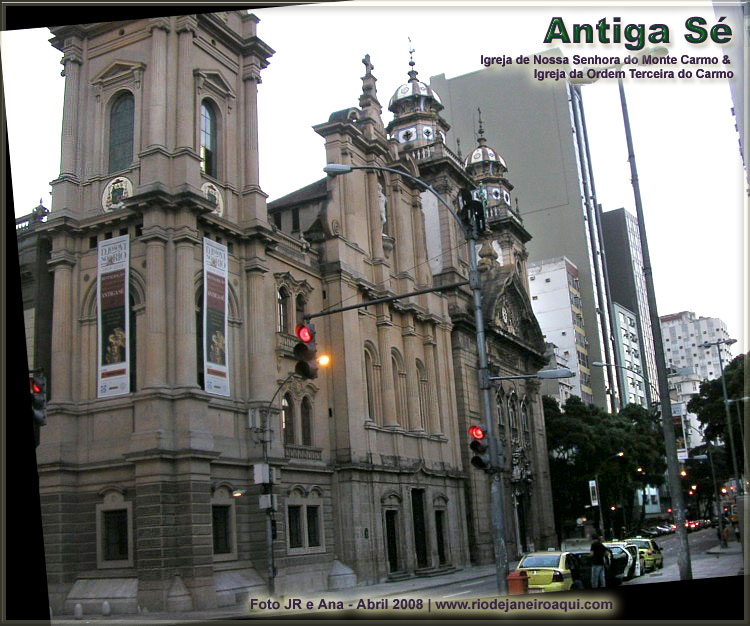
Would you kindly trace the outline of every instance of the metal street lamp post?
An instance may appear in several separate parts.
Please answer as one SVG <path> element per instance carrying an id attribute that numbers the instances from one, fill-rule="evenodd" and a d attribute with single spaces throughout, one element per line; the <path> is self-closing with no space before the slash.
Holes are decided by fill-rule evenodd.
<path id="1" fill-rule="evenodd" d="M 469 265 L 469 284 L 473 293 L 474 315 L 476 329 L 476 341 L 479 361 L 478 380 L 481 393 L 484 425 L 488 438 L 492 472 L 490 477 L 491 518 L 493 530 L 493 542 L 498 595 L 507 595 L 508 557 L 507 553 L 504 508 L 504 485 L 500 473 L 504 465 L 503 449 L 498 445 L 494 422 L 492 415 L 488 361 L 486 350 L 483 313 L 481 307 L 481 283 L 477 263 L 476 244 L 478 237 L 476 221 L 468 228 L 447 201 L 431 186 L 418 178 L 398 169 L 381 166 L 337 164 L 328 164 L 323 171 L 333 176 L 348 173 L 356 169 L 374 171 L 387 171 L 406 178 L 433 194 L 442 205 L 446 207 L 459 225 L 467 240 Z"/>
<path id="2" fill-rule="evenodd" d="M 747 492 L 745 481 L 747 481 L 748 474 L 747 467 L 748 462 L 745 438 L 743 425 L 742 414 L 739 406 L 741 402 L 750 402 L 750 397 L 746 396 L 745 397 L 727 400 L 729 404 L 735 404 L 736 408 L 738 424 L 740 429 L 740 434 L 743 452 L 743 491 Z"/>
<path id="3" fill-rule="evenodd" d="M 733 467 L 733 472 L 735 483 L 741 491 L 740 493 L 744 493 L 744 486 L 741 486 L 740 477 L 736 457 L 733 433 L 731 422 L 731 416 L 729 408 L 729 403 L 724 372 L 720 344 L 731 345 L 737 342 L 735 339 L 720 339 L 713 342 L 705 341 L 702 346 L 707 349 L 711 346 L 716 346 L 718 355 L 720 370 L 720 376 L 724 401 L 725 415 Z"/>
<path id="4" fill-rule="evenodd" d="M 678 469 L 675 436 L 671 418 L 671 404 L 660 322 L 657 309 L 650 257 L 646 232 L 638 177 L 623 81 L 619 78 L 618 83 L 631 175 L 643 262 L 643 269 L 653 338 L 659 393 L 662 411 L 662 427 L 665 445 L 669 483 L 673 501 L 672 506 L 678 529 L 678 564 L 681 580 L 692 580 L 692 570 L 687 532 L 684 526 L 685 511 Z"/>

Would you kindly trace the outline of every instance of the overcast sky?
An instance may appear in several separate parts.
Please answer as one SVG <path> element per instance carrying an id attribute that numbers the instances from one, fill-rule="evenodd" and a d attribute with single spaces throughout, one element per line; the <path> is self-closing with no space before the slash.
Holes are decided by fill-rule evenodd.
<path id="1" fill-rule="evenodd" d="M 324 142 L 310 127 L 327 120 L 331 112 L 359 104 L 364 54 L 371 56 L 386 124 L 391 118 L 386 105 L 396 88 L 408 80 L 410 36 L 420 81 L 443 73 L 449 78 L 481 69 L 480 56 L 531 54 L 561 45 L 543 43 L 552 16 L 561 16 L 571 31 L 573 23 L 594 24 L 601 18 L 621 17 L 621 24 L 652 24 L 665 23 L 670 29 L 669 54 L 722 57 L 728 49 L 712 43 L 689 45 L 684 39 L 686 18 L 702 15 L 711 27 L 717 21 L 710 3 L 685 7 L 639 7 L 511 6 L 439 7 L 423 5 L 408 7 L 315 6 L 262 9 L 254 11 L 259 18 L 258 35 L 276 51 L 259 85 L 260 182 L 270 201 L 322 177 L 325 163 Z M 698 315 L 719 317 L 727 323 L 730 335 L 739 340 L 732 353 L 746 351 L 743 329 L 743 245 L 744 179 L 727 80 L 625 80 L 660 315 L 691 309 Z M 16 215 L 26 214 L 40 202 L 50 207 L 50 182 L 59 174 L 63 87 L 61 54 L 50 46 L 47 28 L 1 33 L 2 60 Z M 623 206 L 635 212 L 616 80 L 602 80 L 583 89 L 597 193 L 605 211 Z M 627 55 L 622 44 L 564 45 L 566 54 Z M 741 45 L 742 29 L 737 27 L 734 36 Z"/>

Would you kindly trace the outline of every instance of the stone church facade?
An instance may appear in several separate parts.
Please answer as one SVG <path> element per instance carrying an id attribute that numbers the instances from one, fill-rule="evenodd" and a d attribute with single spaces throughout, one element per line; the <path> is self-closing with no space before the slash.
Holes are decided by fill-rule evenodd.
<path id="1" fill-rule="evenodd" d="M 256 17 L 239 11 L 219 13 L 52 28 L 52 45 L 62 52 L 66 80 L 60 176 L 54 181 L 51 211 L 32 231 L 43 243 L 52 282 L 49 355 L 50 413 L 37 452 L 49 588 L 53 613 L 71 613 L 76 602 L 92 613 L 107 599 L 115 612 L 204 609 L 234 604 L 269 590 L 286 595 L 444 572 L 492 560 L 487 477 L 468 463 L 468 426 L 481 423 L 469 291 L 434 292 L 316 318 L 318 348 L 331 356 L 333 363 L 312 381 L 293 376 L 294 327 L 306 314 L 453 282 L 467 276 L 466 249 L 451 218 L 408 179 L 387 173 L 358 171 L 320 181 L 267 205 L 258 177 L 257 88 L 273 50 L 256 35 Z M 385 129 L 368 56 L 359 106 L 340 110 L 313 130 L 324 138 L 327 162 L 392 167 L 419 176 L 454 201 L 460 188 L 481 182 L 489 191 L 491 216 L 480 253 L 491 364 L 497 374 L 532 374 L 544 366 L 544 343 L 529 304 L 524 245 L 529 236 L 505 194 L 513 189 L 480 137 L 480 158 L 464 162 L 446 148 L 438 97 L 411 72 L 390 103 L 395 120 Z M 510 553 L 555 545 L 543 420 L 537 386 L 524 382 L 497 389 L 497 417 L 506 450 L 506 523 Z M 128 392 L 104 397 L 100 389 L 98 253 L 104 242 L 128 236 Z M 226 396 L 210 392 L 204 360 L 204 240 L 226 249 Z M 266 459 L 271 466 L 272 486 L 256 484 L 256 469 Z M 269 516 L 259 503 L 270 490 L 275 507 Z"/>

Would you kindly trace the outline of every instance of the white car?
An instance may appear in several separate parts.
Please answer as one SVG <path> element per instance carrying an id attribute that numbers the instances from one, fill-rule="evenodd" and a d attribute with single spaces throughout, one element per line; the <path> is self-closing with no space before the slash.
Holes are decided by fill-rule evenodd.
<path id="1" fill-rule="evenodd" d="M 628 580 L 641 575 L 645 570 L 643 561 L 643 557 L 639 554 L 638 548 L 634 544 L 625 542 L 608 542 L 603 545 L 609 548 L 612 552 L 613 559 L 619 559 L 626 558 L 627 562 L 622 569 L 618 568 L 616 569 L 621 570 L 615 575 L 622 580 Z"/>

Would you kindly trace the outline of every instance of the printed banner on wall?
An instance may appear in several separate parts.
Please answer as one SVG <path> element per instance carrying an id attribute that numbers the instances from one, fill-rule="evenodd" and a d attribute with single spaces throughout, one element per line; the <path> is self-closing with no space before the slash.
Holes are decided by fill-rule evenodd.
<path id="1" fill-rule="evenodd" d="M 129 234 L 98 243 L 98 263 L 97 282 L 98 304 L 98 397 L 102 398 L 126 394 L 130 392 L 129 340 Z"/>
<path id="2" fill-rule="evenodd" d="M 205 392 L 225 396 L 230 396 L 227 346 L 227 302 L 228 294 L 227 247 L 204 237 L 204 304 L 203 337 L 204 370 Z"/>
<path id="3" fill-rule="evenodd" d="M 675 442 L 677 453 L 677 457 L 679 461 L 685 461 L 688 457 L 688 452 L 686 444 L 686 437 L 684 425 L 684 405 L 681 403 L 673 403 L 671 406 L 672 412 L 673 424 L 675 431 Z"/>

